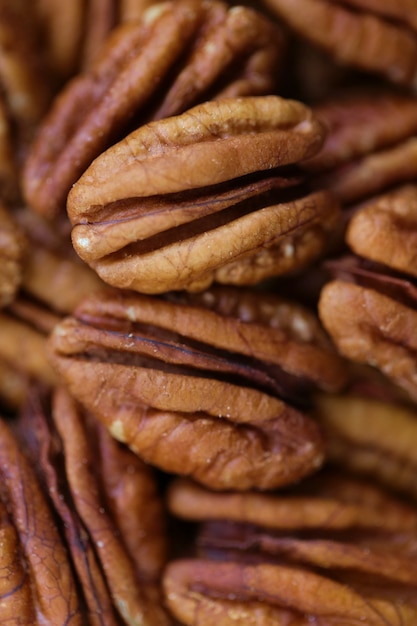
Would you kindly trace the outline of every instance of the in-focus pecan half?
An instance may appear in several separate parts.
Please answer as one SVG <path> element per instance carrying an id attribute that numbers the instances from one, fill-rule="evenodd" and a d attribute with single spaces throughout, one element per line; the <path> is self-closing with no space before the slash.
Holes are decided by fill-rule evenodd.
<path id="1" fill-rule="evenodd" d="M 128 22 L 116 29 L 90 70 L 71 81 L 57 98 L 39 132 L 26 165 L 23 180 L 24 193 L 29 205 L 44 215 L 50 216 L 65 211 L 66 197 L 72 185 L 102 151 L 121 139 L 132 129 L 152 119 L 178 114 L 201 101 L 229 96 L 273 93 L 278 74 L 277 68 L 283 43 L 281 31 L 264 16 L 244 7 L 231 7 L 216 0 L 179 0 L 162 3 L 146 11 L 141 20 Z"/>
<path id="2" fill-rule="evenodd" d="M 153 294 L 180 289 L 198 290 L 207 287 L 213 281 L 229 284 L 253 284 L 264 278 L 304 266 L 323 252 L 338 222 L 339 208 L 334 196 L 327 191 L 310 193 L 303 184 L 303 179 L 288 167 L 318 151 L 323 139 L 323 129 L 307 107 L 300 103 L 275 96 L 226 99 L 197 106 L 180 115 L 144 125 L 98 157 L 73 187 L 68 198 L 68 214 L 73 225 L 72 240 L 77 253 L 94 268 L 104 281 L 114 286 Z"/>
<path id="3" fill-rule="evenodd" d="M 329 131 L 321 151 L 303 163 L 302 167 L 314 174 L 314 181 L 318 188 L 330 188 L 340 199 L 344 205 L 351 205 L 391 187 L 417 178 L 417 98 L 411 94 L 385 90 L 351 90 L 332 97 L 313 107 L 314 112 Z"/>
<path id="4" fill-rule="evenodd" d="M 25 248 L 25 239 L 21 230 L 11 215 L 4 206 L 0 204 L 0 308 L 10 303 L 14 298 L 19 288 L 22 278 L 22 267 Z"/>
<path id="5" fill-rule="evenodd" d="M 125 442 L 146 461 L 173 473 L 189 475 L 216 489 L 258 487 L 264 489 L 292 482 L 316 469 L 322 461 L 320 433 L 309 417 L 296 407 L 306 403 L 312 388 L 337 389 L 344 383 L 344 365 L 327 342 L 315 318 L 301 307 L 261 293 L 219 289 L 205 292 L 198 301 L 182 296 L 160 298 L 119 291 L 96 296 L 83 301 L 73 314 L 55 328 L 50 340 L 52 362 L 76 398 L 106 425 L 115 437 Z"/>
<path id="6" fill-rule="evenodd" d="M 344 476 L 320 474 L 314 480 L 306 479 L 299 486 L 279 494 L 237 493 L 215 494 L 184 480 L 172 484 L 169 499 L 171 511 L 182 518 L 202 523 L 197 542 L 197 557 L 171 561 L 164 573 L 164 586 L 167 605 L 181 623 L 193 626 L 197 624 L 229 626 L 237 623 L 279 625 L 286 624 L 331 626 L 364 624 L 375 626 L 413 626 L 417 616 L 417 570 L 415 559 L 417 548 L 417 512 L 376 487 Z"/>
<path id="7" fill-rule="evenodd" d="M 62 389 L 57 389 L 51 400 L 36 394 L 32 394 L 31 401 L 15 426 L 18 439 L 30 457 L 51 506 L 57 516 L 57 524 L 62 534 L 62 541 L 68 551 L 79 584 L 80 600 L 88 624 L 163 626 L 171 622 L 162 609 L 158 586 L 161 570 L 165 562 L 166 542 L 162 504 L 151 469 L 143 464 L 133 453 L 113 439 L 101 425 L 82 412 L 71 397 Z"/>
<path id="8" fill-rule="evenodd" d="M 417 63 L 417 10 L 415 3 L 407 1 L 386 0 L 382 2 L 375 0 L 294 0 L 263 0 L 263 3 L 301 37 L 320 47 L 341 64 L 378 74 L 395 83 L 412 85 L 416 77 Z"/>
<path id="9" fill-rule="evenodd" d="M 77 587 L 67 553 L 62 541 L 51 510 L 31 465 L 22 452 L 21 446 L 13 435 L 6 422 L 0 419 L 0 497 L 1 543 L 0 559 L 1 583 L 0 587 L 1 601 L 0 618 L 3 623 L 39 626 L 47 624 L 63 626 L 70 623 L 76 626 L 82 626 L 84 622 L 78 597 Z"/>
<path id="10" fill-rule="evenodd" d="M 316 417 L 323 428 L 326 440 L 327 458 L 339 466 L 349 469 L 361 475 L 372 477 L 400 493 L 417 498 L 417 465 L 415 452 L 417 444 L 417 413 L 416 408 L 364 395 L 352 393 L 340 395 L 320 394 L 315 399 Z"/>

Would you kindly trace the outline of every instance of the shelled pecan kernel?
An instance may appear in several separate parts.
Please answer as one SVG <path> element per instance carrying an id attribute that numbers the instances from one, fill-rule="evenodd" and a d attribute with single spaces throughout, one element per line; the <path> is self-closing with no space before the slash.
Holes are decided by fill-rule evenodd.
<path id="1" fill-rule="evenodd" d="M 280 493 L 260 494 L 255 492 L 218 494 L 204 489 L 188 481 L 174 481 L 168 495 L 169 509 L 176 516 L 199 524 L 193 557 L 179 558 L 168 564 L 164 576 L 164 588 L 167 605 L 179 623 L 192 626 L 199 624 L 230 626 L 236 623 L 277 625 L 294 623 L 305 626 L 314 622 L 327 626 L 364 623 L 371 625 L 399 624 L 412 625 L 417 616 L 416 512 L 377 487 L 334 473 L 322 473 Z"/>
<path id="2" fill-rule="evenodd" d="M 22 271 L 23 259 L 25 251 L 25 238 L 20 228 L 7 209 L 2 205 L 0 205 L 0 308 L 2 308 L 13 300 L 19 288 L 22 278 Z"/>
<path id="3" fill-rule="evenodd" d="M 105 425 L 116 438 L 125 442 L 146 461 L 170 472 L 189 475 L 217 489 L 258 487 L 264 489 L 292 482 L 316 469 L 322 461 L 320 434 L 315 425 L 297 405 L 307 401 L 312 387 L 336 390 L 346 382 L 344 364 L 327 343 L 314 317 L 302 308 L 271 296 L 231 289 L 204 292 L 198 302 L 181 295 L 160 298 L 119 291 L 84 300 L 73 314 L 56 327 L 49 342 L 52 362 L 75 397 Z"/>
<path id="4" fill-rule="evenodd" d="M 69 195 L 67 209 L 73 227 L 72 240 L 77 253 L 94 268 L 103 280 L 113 286 L 151 293 L 182 289 L 201 290 L 216 281 L 228 284 L 248 284 L 304 266 L 322 254 L 339 220 L 339 206 L 333 195 L 325 191 L 310 193 L 299 173 L 290 167 L 317 152 L 324 138 L 323 128 L 308 108 L 298 102 L 272 96 L 225 99 L 196 106 L 181 115 L 160 120 L 141 127 L 98 157 L 73 187 Z"/>

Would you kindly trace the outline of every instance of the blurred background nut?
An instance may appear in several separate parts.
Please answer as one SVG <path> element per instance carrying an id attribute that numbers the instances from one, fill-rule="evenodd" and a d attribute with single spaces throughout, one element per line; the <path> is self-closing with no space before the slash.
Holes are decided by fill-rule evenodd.
<path id="1" fill-rule="evenodd" d="M 329 97 L 325 100 L 313 106 L 314 112 L 327 129 L 327 135 L 321 151 L 303 163 L 302 167 L 311 173 L 317 188 L 329 188 L 336 194 L 345 207 L 349 207 L 374 195 L 406 182 L 417 180 L 417 98 L 413 95 L 386 89 L 350 89 Z"/>
<path id="2" fill-rule="evenodd" d="M 25 625 L 62 625 L 70 623 L 76 626 L 84 624 L 75 581 L 66 549 L 62 541 L 46 497 L 28 460 L 22 452 L 21 447 L 5 421 L 0 419 L 0 475 L 1 549 L 0 554 L 1 588 L 1 620 L 5 623 L 14 623 L 18 620 Z"/>
<path id="3" fill-rule="evenodd" d="M 177 289 L 200 290 L 216 281 L 228 284 L 253 284 L 265 278 L 305 266 L 323 253 L 339 222 L 339 206 L 333 195 L 325 190 L 311 193 L 294 165 L 318 151 L 324 138 L 324 130 L 309 108 L 298 102 L 273 96 L 224 99 L 199 105 L 178 116 L 163 119 L 144 125 L 98 157 L 73 187 L 68 198 L 68 215 L 73 225 L 72 240 L 77 253 L 94 268 L 104 281 L 114 286 L 149 293 L 160 293 Z"/>
<path id="4" fill-rule="evenodd" d="M 359 254 L 332 260 L 326 263 L 334 279 L 325 285 L 321 292 L 319 304 L 320 317 L 341 353 L 356 362 L 372 365 L 379 369 L 390 379 L 405 390 L 413 400 L 417 400 L 417 362 L 415 356 L 416 347 L 417 313 L 416 262 L 415 258 L 416 190 L 414 186 L 405 186 L 370 200 L 357 210 L 350 221 L 346 237 L 348 245 Z"/>
<path id="5" fill-rule="evenodd" d="M 134 454 L 110 437 L 105 429 L 83 412 L 63 389 L 57 389 L 52 398 L 32 391 L 29 402 L 14 428 L 18 438 L 31 460 L 51 506 L 57 516 L 57 523 L 79 583 L 80 604 L 87 624 L 136 624 L 146 626 L 163 626 L 172 623 L 162 609 L 159 588 L 159 577 L 166 558 L 166 540 L 163 509 L 152 470 L 141 462 Z"/>
<path id="6" fill-rule="evenodd" d="M 243 7 L 230 7 L 222 2 L 201 0 L 178 0 L 151 7 L 140 20 L 130 20 L 115 30 L 89 70 L 68 83 L 55 101 L 40 129 L 25 168 L 23 186 L 27 202 L 35 210 L 49 217 L 65 211 L 66 197 L 72 185 L 101 152 L 124 137 L 132 129 L 152 119 L 178 114 L 201 101 L 229 96 L 273 93 L 277 81 L 279 64 L 284 40 L 280 29 L 261 14 Z"/>
<path id="7" fill-rule="evenodd" d="M 391 624 L 413 625 L 417 615 L 417 570 L 415 560 L 417 548 L 417 512 L 375 486 L 343 475 L 322 473 L 307 479 L 299 485 L 275 494 L 243 493 L 214 493 L 183 480 L 173 483 L 168 494 L 168 505 L 174 516 L 199 523 L 193 557 L 173 559 L 166 567 L 163 583 L 167 605 L 179 622 L 192 626 L 196 624 L 230 626 L 237 623 L 278 625 L 293 624 L 304 626 L 313 623 L 326 625 L 341 624 L 352 625 L 361 623 L 373 626 Z"/>
<path id="8" fill-rule="evenodd" d="M 0 309 L 8 304 L 13 300 L 22 280 L 22 267 L 25 248 L 25 239 L 21 230 L 6 208 L 0 204 Z"/>
<path id="9" fill-rule="evenodd" d="M 307 404 L 312 389 L 319 388 L 334 391 L 341 388 L 345 380 L 344 364 L 335 353 L 313 315 L 301 307 L 270 295 L 236 289 L 219 289 L 192 297 L 178 295 L 159 298 L 119 291 L 85 299 L 72 315 L 56 326 L 49 342 L 52 363 L 75 397 L 110 430 L 114 437 L 125 442 L 143 459 L 169 472 L 192 476 L 197 480 L 216 489 L 247 489 L 251 487 L 266 489 L 292 482 L 317 469 L 323 460 L 321 434 L 300 405 Z"/>
<path id="10" fill-rule="evenodd" d="M 414 84 L 417 68 L 417 9 L 415 4 L 407 1 L 387 0 L 380 2 L 376 0 L 335 0 L 331 2 L 324 0 L 263 0 L 263 4 L 301 38 L 305 39 L 324 50 L 341 64 L 379 75 L 392 82 L 410 86 Z"/>

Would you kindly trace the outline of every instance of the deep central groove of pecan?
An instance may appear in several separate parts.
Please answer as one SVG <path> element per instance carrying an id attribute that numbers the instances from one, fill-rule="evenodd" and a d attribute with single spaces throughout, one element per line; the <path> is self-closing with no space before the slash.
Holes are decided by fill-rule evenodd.
<path id="1" fill-rule="evenodd" d="M 300 307 L 266 295 L 228 288 L 206 292 L 195 299 L 177 295 L 156 298 L 128 292 L 104 293 L 84 301 L 71 316 L 56 327 L 50 342 L 52 359 L 76 397 L 109 428 L 115 437 L 124 441 L 145 460 L 174 473 L 189 474 L 206 484 L 219 489 L 230 487 L 245 489 L 252 485 L 265 488 L 287 483 L 313 470 L 322 461 L 322 438 L 313 421 L 294 407 L 308 401 L 312 388 L 338 389 L 344 382 L 344 366 L 328 345 L 314 317 Z"/>
<path id="2" fill-rule="evenodd" d="M 234 284 L 253 284 L 264 278 L 303 266 L 321 253 L 338 222 L 340 208 L 332 194 L 325 191 L 309 193 L 293 166 L 319 150 L 324 137 L 324 129 L 305 105 L 273 96 L 225 99 L 197 106 L 180 115 L 144 125 L 97 158 L 71 190 L 67 203 L 68 214 L 73 225 L 72 240 L 77 253 L 109 284 L 146 293 L 157 293 L 181 289 L 197 290 L 209 286 L 212 281 Z"/>

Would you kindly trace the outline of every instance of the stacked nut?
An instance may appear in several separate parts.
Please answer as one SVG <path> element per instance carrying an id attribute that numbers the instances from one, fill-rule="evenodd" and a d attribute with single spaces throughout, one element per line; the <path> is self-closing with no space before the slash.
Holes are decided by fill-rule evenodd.
<path id="1" fill-rule="evenodd" d="M 417 457 L 417 283 L 416 223 L 417 217 L 417 93 L 417 7 L 410 1 L 342 0 L 266 0 L 260 3 L 213 0 L 94 0 L 60 4 L 55 0 L 41 0 L 29 6 L 2 0 L 0 20 L 0 476 L 3 585 L 0 622 L 22 624 L 281 626 L 414 625 L 417 621 Z"/>

